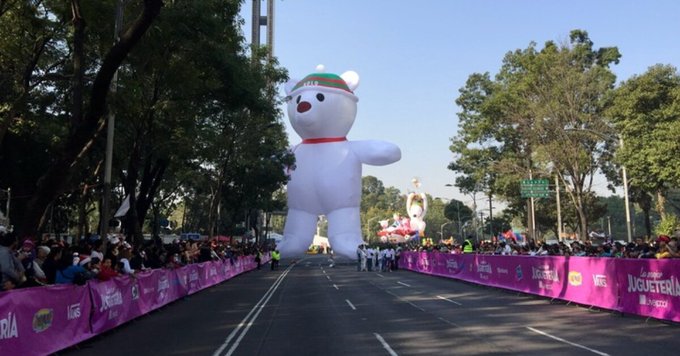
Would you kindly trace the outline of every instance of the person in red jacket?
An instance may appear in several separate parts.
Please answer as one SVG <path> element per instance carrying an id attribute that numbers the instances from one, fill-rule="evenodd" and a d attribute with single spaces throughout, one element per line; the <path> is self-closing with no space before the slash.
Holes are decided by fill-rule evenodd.
<path id="1" fill-rule="evenodd" d="M 102 281 L 107 281 L 114 277 L 118 276 L 118 272 L 112 268 L 112 261 L 110 257 L 106 257 L 102 263 L 101 264 L 100 270 L 98 275 L 97 276 L 98 279 Z"/>

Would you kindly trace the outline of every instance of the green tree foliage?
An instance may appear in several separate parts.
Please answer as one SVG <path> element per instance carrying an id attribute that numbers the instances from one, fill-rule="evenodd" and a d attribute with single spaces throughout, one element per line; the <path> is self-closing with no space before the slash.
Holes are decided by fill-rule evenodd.
<path id="1" fill-rule="evenodd" d="M 630 186 L 640 189 L 642 194 L 651 194 L 656 196 L 656 212 L 664 218 L 666 214 L 666 200 L 670 189 L 680 187 L 680 172 L 677 168 L 680 164 L 680 142 L 677 137 L 680 132 L 680 75 L 675 67 L 668 65 L 656 65 L 651 67 L 643 74 L 634 76 L 621 84 L 614 92 L 607 114 L 622 136 L 625 145 L 617 150 L 616 159 L 627 168 Z"/>
<path id="2" fill-rule="evenodd" d="M 381 230 L 380 221 L 392 219 L 393 215 L 397 213 L 403 216 L 406 215 L 406 197 L 401 194 L 398 189 L 391 187 L 384 187 L 383 182 L 373 176 L 364 176 L 362 179 L 362 199 L 360 208 L 362 223 L 363 233 L 367 242 L 377 242 L 377 232 Z"/>
<path id="3" fill-rule="evenodd" d="M 276 97 L 276 85 L 286 79 L 286 72 L 260 50 L 248 56 L 239 18 L 240 0 L 183 1 L 139 0 L 125 2 L 124 20 L 119 43 L 113 45 L 114 0 L 89 2 L 67 1 L 0 1 L 0 158 L 4 166 L 13 168 L 0 173 L 0 185 L 10 187 L 19 199 L 13 200 L 12 215 L 24 217 L 17 229 L 25 233 L 32 233 L 45 227 L 44 213 L 49 205 L 51 215 L 56 217 L 60 206 L 70 206 L 67 220 L 78 216 L 79 234 L 89 229 L 86 216 L 93 211 L 93 200 L 100 196 L 104 140 L 99 134 L 105 126 L 109 83 L 118 69 L 118 94 L 109 103 L 117 115 L 114 160 L 114 190 L 131 195 L 133 201 L 125 223 L 127 233 L 140 238 L 143 225 L 156 230 L 158 219 L 170 215 L 182 200 L 186 226 L 208 233 L 225 230 L 239 221 L 255 219 L 257 209 L 282 210 L 281 202 L 271 197 L 287 180 L 283 167 L 292 163 Z"/>
<path id="4" fill-rule="evenodd" d="M 463 109 L 459 115 L 459 134 L 452 139 L 451 150 L 454 154 L 454 160 L 449 167 L 460 174 L 455 184 L 465 191 L 483 191 L 491 197 L 496 193 L 510 203 L 510 209 L 522 215 L 525 202 L 519 195 L 519 183 L 521 179 L 547 177 L 557 174 L 564 185 L 569 187 L 567 194 L 577 214 L 582 237 L 588 231 L 587 196 L 591 195 L 593 174 L 597 171 L 601 145 L 610 130 L 602 114 L 605 96 L 613 86 L 615 78 L 608 66 L 617 62 L 620 56 L 616 47 L 594 49 L 586 31 L 575 30 L 570 33 L 570 42 L 559 45 L 549 40 L 540 51 L 532 42 L 528 48 L 507 53 L 500 71 L 493 80 L 488 73 L 471 75 L 456 102 Z"/>

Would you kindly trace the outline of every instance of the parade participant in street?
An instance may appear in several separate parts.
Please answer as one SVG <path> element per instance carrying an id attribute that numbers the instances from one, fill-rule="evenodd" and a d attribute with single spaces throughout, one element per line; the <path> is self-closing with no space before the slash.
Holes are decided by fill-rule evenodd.
<path id="1" fill-rule="evenodd" d="M 279 264 L 281 256 L 279 251 L 278 250 L 274 250 L 271 254 L 271 270 L 275 270 L 278 269 Z"/>
<path id="2" fill-rule="evenodd" d="M 366 250 L 366 263 L 367 269 L 370 273 L 372 270 L 373 264 L 373 260 L 375 255 L 375 251 L 372 246 L 369 246 Z"/>

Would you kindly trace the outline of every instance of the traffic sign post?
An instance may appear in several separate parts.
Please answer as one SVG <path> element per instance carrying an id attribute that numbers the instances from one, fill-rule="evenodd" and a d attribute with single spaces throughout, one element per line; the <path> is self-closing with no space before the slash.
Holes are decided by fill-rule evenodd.
<path id="1" fill-rule="evenodd" d="M 550 193 L 549 188 L 549 180 L 545 179 L 526 179 L 521 181 L 521 198 L 548 198 Z"/>

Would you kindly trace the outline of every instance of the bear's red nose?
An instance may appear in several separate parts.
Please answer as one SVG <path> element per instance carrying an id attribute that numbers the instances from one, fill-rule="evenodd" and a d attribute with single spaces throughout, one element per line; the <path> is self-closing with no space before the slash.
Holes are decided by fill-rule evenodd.
<path id="1" fill-rule="evenodd" d="M 302 113 L 303 113 L 311 109 L 312 106 L 311 105 L 309 102 L 303 101 L 304 102 L 300 102 L 297 106 L 297 112 Z"/>

